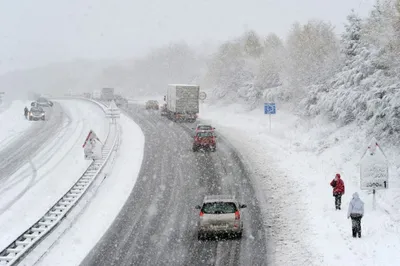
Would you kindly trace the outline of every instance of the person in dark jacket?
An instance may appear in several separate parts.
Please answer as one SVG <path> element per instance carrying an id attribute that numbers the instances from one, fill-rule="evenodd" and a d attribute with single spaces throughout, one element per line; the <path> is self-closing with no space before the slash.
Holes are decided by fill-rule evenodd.
<path id="1" fill-rule="evenodd" d="M 358 236 L 360 239 L 361 237 L 361 220 L 364 214 L 364 203 L 359 197 L 358 193 L 356 192 L 355 192 L 351 201 L 350 200 L 347 216 L 348 220 L 350 217 L 352 221 L 352 234 L 354 238 Z"/>
<path id="2" fill-rule="evenodd" d="M 335 177 L 331 182 L 330 185 L 332 186 L 333 190 L 333 195 L 335 198 L 335 204 L 336 210 L 341 210 L 341 198 L 342 196 L 345 192 L 345 186 L 343 181 L 341 178 L 340 174 L 337 173 Z"/>
<path id="3" fill-rule="evenodd" d="M 26 119 L 28 115 L 28 113 L 29 111 L 27 107 L 25 106 L 24 111 L 24 115 Z"/>

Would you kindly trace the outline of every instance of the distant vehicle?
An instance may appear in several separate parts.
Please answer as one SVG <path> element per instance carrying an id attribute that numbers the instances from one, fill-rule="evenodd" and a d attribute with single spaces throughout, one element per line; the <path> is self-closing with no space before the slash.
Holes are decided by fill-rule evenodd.
<path id="1" fill-rule="evenodd" d="M 92 95 L 90 94 L 92 93 L 83 93 L 83 97 L 86 98 L 90 99 Z"/>
<path id="2" fill-rule="evenodd" d="M 51 107 L 53 106 L 53 102 L 52 102 L 47 99 L 43 97 L 41 97 L 36 100 L 38 101 L 36 101 L 38 106 L 45 107 Z"/>
<path id="3" fill-rule="evenodd" d="M 195 152 L 199 150 L 199 149 L 210 150 L 214 152 L 216 151 L 216 137 L 213 131 L 200 131 L 195 134 L 192 149 Z"/>
<path id="4" fill-rule="evenodd" d="M 154 100 L 150 100 L 146 102 L 145 106 L 146 110 L 153 109 L 153 110 L 157 110 L 159 109 L 159 105 L 158 101 Z"/>
<path id="5" fill-rule="evenodd" d="M 200 210 L 198 225 L 198 239 L 201 240 L 209 236 L 214 236 L 222 234 L 239 238 L 242 238 L 243 227 L 243 223 L 240 209 L 248 207 L 244 204 L 240 204 L 233 195 L 210 195 L 204 197 L 203 204 L 195 207 Z"/>
<path id="6" fill-rule="evenodd" d="M 128 100 L 120 95 L 115 95 L 114 100 L 118 108 L 119 107 L 126 107 L 128 104 Z"/>
<path id="7" fill-rule="evenodd" d="M 101 100 L 104 101 L 110 101 L 114 100 L 114 88 L 103 88 L 101 92 Z"/>
<path id="8" fill-rule="evenodd" d="M 39 105 L 38 104 L 37 102 L 31 102 L 31 107 L 35 107 Z"/>
<path id="9" fill-rule="evenodd" d="M 204 124 L 198 124 L 195 129 L 195 133 L 198 133 L 200 131 L 213 131 L 216 129 L 210 125 Z"/>
<path id="10" fill-rule="evenodd" d="M 167 116 L 167 105 L 165 104 L 164 103 L 161 107 L 161 113 L 160 111 L 161 115 L 162 116 Z"/>
<path id="11" fill-rule="evenodd" d="M 34 121 L 41 120 L 45 120 L 45 112 L 42 107 L 38 106 L 34 106 L 33 108 L 32 106 L 28 114 L 28 120 L 36 120 Z"/>
<path id="12" fill-rule="evenodd" d="M 180 84 L 169 84 L 167 90 L 167 94 L 165 98 L 167 105 L 167 117 L 175 122 L 180 121 L 185 122 L 195 122 L 197 118 L 197 114 L 199 113 L 199 100 L 200 86 L 196 85 Z"/>

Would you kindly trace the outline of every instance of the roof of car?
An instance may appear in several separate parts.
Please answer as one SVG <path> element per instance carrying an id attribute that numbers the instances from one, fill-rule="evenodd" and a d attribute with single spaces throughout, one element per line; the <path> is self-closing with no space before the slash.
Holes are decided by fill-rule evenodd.
<path id="1" fill-rule="evenodd" d="M 234 195 L 229 195 L 225 194 L 227 195 L 206 195 L 204 198 L 204 203 L 209 202 L 236 202 L 236 199 Z"/>

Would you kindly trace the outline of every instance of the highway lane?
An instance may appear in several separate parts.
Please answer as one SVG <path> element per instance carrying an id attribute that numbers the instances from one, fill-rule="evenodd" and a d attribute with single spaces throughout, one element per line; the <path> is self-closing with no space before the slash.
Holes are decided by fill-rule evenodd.
<path id="1" fill-rule="evenodd" d="M 127 112 L 142 129 L 146 139 L 143 163 L 136 185 L 117 218 L 100 241 L 83 261 L 81 265 L 266 265 L 267 243 L 261 211 L 246 169 L 233 149 L 219 137 L 217 150 L 214 154 L 191 151 L 192 141 L 190 125 L 174 123 L 160 116 L 158 112 L 145 111 L 143 106 L 133 105 Z M 198 211 L 193 206 L 200 204 L 205 194 L 233 193 L 249 207 L 242 211 L 245 229 L 242 239 L 230 239 L 219 241 L 197 241 L 197 227 Z"/>
<path id="2" fill-rule="evenodd" d="M 22 166 L 29 163 L 30 158 L 34 156 L 46 142 L 50 141 L 59 129 L 63 121 L 63 115 L 61 107 L 57 102 L 52 108 L 44 108 L 46 112 L 46 121 L 27 121 L 27 123 L 33 123 L 32 127 L 23 133 L 19 137 L 2 149 L 0 151 L 0 158 L 2 163 L 0 165 L 0 184 L 4 182 Z"/>

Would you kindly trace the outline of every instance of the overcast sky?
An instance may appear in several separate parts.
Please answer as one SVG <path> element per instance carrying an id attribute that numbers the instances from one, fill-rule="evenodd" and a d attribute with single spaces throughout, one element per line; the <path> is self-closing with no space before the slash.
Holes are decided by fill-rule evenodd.
<path id="1" fill-rule="evenodd" d="M 281 36 L 285 36 L 294 21 L 305 23 L 308 19 L 316 18 L 328 21 L 337 26 L 339 32 L 347 15 L 353 7 L 360 15 L 365 16 L 375 0 L 195 0 L 66 0 L 62 1 L 48 0 L 0 0 L 0 73 L 18 68 L 27 68 L 57 61 L 72 60 L 79 58 L 101 59 L 108 58 L 127 58 L 143 54 L 152 47 L 156 47 L 175 40 L 184 40 L 190 44 L 201 44 L 204 40 L 221 41 L 240 34 L 246 29 L 253 29 L 262 34 L 274 32 Z"/>

